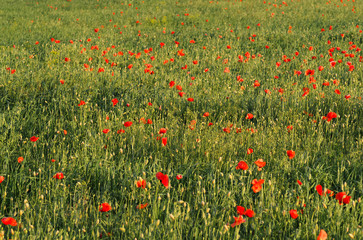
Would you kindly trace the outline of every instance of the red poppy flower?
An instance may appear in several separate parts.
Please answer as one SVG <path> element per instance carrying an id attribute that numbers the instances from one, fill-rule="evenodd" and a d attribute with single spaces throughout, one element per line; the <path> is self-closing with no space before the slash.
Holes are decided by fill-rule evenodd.
<path id="1" fill-rule="evenodd" d="M 71 59 L 66 57 L 65 60 L 65 62 L 69 62 L 70 60 Z"/>
<path id="2" fill-rule="evenodd" d="M 292 127 L 294 126 L 291 125 L 287 126 L 288 133 L 289 132 L 294 128 Z"/>
<path id="3" fill-rule="evenodd" d="M 116 98 L 115 98 L 111 100 L 113 104 L 114 107 L 118 102 L 118 99 Z"/>
<path id="4" fill-rule="evenodd" d="M 241 224 L 245 222 L 247 220 L 243 219 L 242 215 L 237 216 L 239 217 L 233 217 L 235 220 L 236 221 L 232 224 L 231 225 L 232 228 Z"/>
<path id="5" fill-rule="evenodd" d="M 288 149 L 287 154 L 289 158 L 289 159 L 293 159 L 295 156 L 295 151 L 291 150 L 289 150 Z"/>
<path id="6" fill-rule="evenodd" d="M 62 85 L 66 82 L 64 80 L 60 80 L 60 82 Z"/>
<path id="7" fill-rule="evenodd" d="M 351 96 L 349 95 L 345 95 L 346 100 L 347 99 L 351 98 Z"/>
<path id="8" fill-rule="evenodd" d="M 2 183 L 4 181 L 5 177 L 1 176 L 0 177 L 0 183 Z"/>
<path id="9" fill-rule="evenodd" d="M 209 116 L 209 112 L 205 112 L 203 115 L 203 117 L 208 117 Z"/>
<path id="10" fill-rule="evenodd" d="M 316 190 L 321 197 L 323 194 L 323 190 L 321 185 L 317 185 L 316 188 Z"/>
<path id="11" fill-rule="evenodd" d="M 140 180 L 138 181 L 137 182 L 137 186 L 138 188 L 142 187 L 144 190 L 146 187 L 146 181 L 144 180 Z"/>
<path id="12" fill-rule="evenodd" d="M 322 228 L 317 238 L 317 240 L 327 240 L 328 235 L 327 234 Z"/>
<path id="13" fill-rule="evenodd" d="M 173 81 L 169 82 L 170 89 L 171 88 L 175 85 L 175 81 Z"/>
<path id="14" fill-rule="evenodd" d="M 237 206 L 237 213 L 240 215 L 245 215 L 245 208 L 241 206 Z"/>
<path id="15" fill-rule="evenodd" d="M 193 98 L 189 98 L 187 99 L 189 102 L 193 102 L 195 100 Z"/>
<path id="16" fill-rule="evenodd" d="M 120 128 L 117 132 L 117 134 L 125 133 L 125 130 L 121 129 Z"/>
<path id="17" fill-rule="evenodd" d="M 245 211 L 245 215 L 250 218 L 254 217 L 255 214 L 253 210 L 252 209 L 248 209 Z"/>
<path id="18" fill-rule="evenodd" d="M 136 207 L 138 209 L 143 209 L 147 207 L 148 205 L 148 203 L 144 203 L 146 204 L 141 204 Z"/>
<path id="19" fill-rule="evenodd" d="M 337 114 L 334 112 L 329 112 L 326 117 L 327 117 L 327 121 L 331 121 L 333 119 L 337 117 Z"/>
<path id="20" fill-rule="evenodd" d="M 78 105 L 79 106 L 85 105 L 86 104 L 82 99 Z"/>
<path id="21" fill-rule="evenodd" d="M 254 150 L 252 148 L 248 148 L 247 153 L 248 155 L 253 153 Z"/>
<path id="22" fill-rule="evenodd" d="M 132 121 L 128 121 L 124 123 L 125 128 L 126 127 L 129 127 L 133 124 Z"/>
<path id="23" fill-rule="evenodd" d="M 347 193 L 343 192 L 340 192 L 336 194 L 336 198 L 339 202 L 340 205 L 344 204 L 342 203 L 346 204 L 349 204 L 351 198 L 352 197 L 345 194 Z"/>
<path id="24" fill-rule="evenodd" d="M 111 210 L 112 209 L 110 205 L 107 203 L 102 203 L 99 207 L 99 211 L 102 212 L 107 212 Z"/>
<path id="25" fill-rule="evenodd" d="M 267 163 L 262 160 L 264 159 L 258 159 L 258 160 L 254 162 L 259 168 L 263 168 L 266 164 Z"/>
<path id="26" fill-rule="evenodd" d="M 166 133 L 167 131 L 167 129 L 163 128 L 162 127 L 159 131 L 159 135 L 160 133 L 161 135 Z"/>
<path id="27" fill-rule="evenodd" d="M 21 163 L 24 159 L 23 157 L 19 157 L 17 161 L 19 162 L 17 163 Z"/>
<path id="28" fill-rule="evenodd" d="M 162 145 L 165 146 L 166 146 L 167 142 L 167 138 L 165 137 L 163 138 L 162 139 Z"/>
<path id="29" fill-rule="evenodd" d="M 255 179 L 252 181 L 252 185 L 254 185 L 250 188 L 256 193 L 257 193 L 262 190 L 262 185 L 264 182 L 264 180 L 262 179 L 259 180 Z"/>
<path id="30" fill-rule="evenodd" d="M 36 142 L 39 138 L 40 137 L 36 137 L 34 136 L 30 138 L 31 143 L 32 142 Z"/>
<path id="31" fill-rule="evenodd" d="M 6 225 L 17 226 L 17 222 L 14 218 L 8 217 L 6 218 L 4 218 L 1 220 L 4 225 Z"/>
<path id="32" fill-rule="evenodd" d="M 107 134 L 109 131 L 109 129 L 104 129 L 103 132 L 105 134 Z"/>
<path id="33" fill-rule="evenodd" d="M 249 168 L 247 163 L 244 161 L 240 161 L 236 167 L 236 169 L 248 170 L 247 169 Z"/>
<path id="34" fill-rule="evenodd" d="M 295 219 L 299 217 L 298 216 L 297 210 L 292 210 L 294 209 L 290 210 L 290 213 L 289 211 L 291 218 Z"/>
<path id="35" fill-rule="evenodd" d="M 182 92 L 180 92 L 178 93 L 180 97 L 184 97 L 182 96 L 186 93 Z"/>
<path id="36" fill-rule="evenodd" d="M 249 113 L 248 113 L 246 117 L 246 119 L 251 119 L 255 116 L 253 114 Z"/>
<path id="37" fill-rule="evenodd" d="M 226 128 L 224 128 L 223 131 L 227 133 L 230 133 L 230 128 L 228 127 Z"/>
<path id="38" fill-rule="evenodd" d="M 297 182 L 301 187 L 302 183 L 302 182 L 298 180 L 297 179 Z"/>
<path id="39" fill-rule="evenodd" d="M 179 174 L 179 175 L 176 176 L 176 179 L 179 180 L 183 178 L 183 176 Z"/>
<path id="40" fill-rule="evenodd" d="M 169 185 L 169 179 L 167 175 L 160 172 L 159 171 L 156 175 L 157 179 L 160 180 L 161 184 L 162 183 L 167 189 Z"/>
<path id="41" fill-rule="evenodd" d="M 58 172 L 60 173 L 56 173 L 53 177 L 53 178 L 61 180 L 62 179 L 64 179 L 64 176 L 62 172 Z"/>

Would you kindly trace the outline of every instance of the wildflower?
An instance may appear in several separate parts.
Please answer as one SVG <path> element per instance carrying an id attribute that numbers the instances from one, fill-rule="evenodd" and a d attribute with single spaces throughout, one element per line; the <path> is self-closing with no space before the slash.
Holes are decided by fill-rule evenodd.
<path id="1" fill-rule="evenodd" d="M 111 210 L 112 209 L 110 205 L 107 203 L 102 203 L 99 207 L 99 211 L 102 212 L 107 212 Z"/>

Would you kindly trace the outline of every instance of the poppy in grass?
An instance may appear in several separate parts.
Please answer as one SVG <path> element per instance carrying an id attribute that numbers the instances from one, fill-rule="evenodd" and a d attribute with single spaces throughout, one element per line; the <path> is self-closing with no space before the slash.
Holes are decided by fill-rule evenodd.
<path id="1" fill-rule="evenodd" d="M 245 215 L 245 208 L 241 206 L 237 206 L 236 209 L 237 207 L 237 213 L 240 215 Z"/>
<path id="2" fill-rule="evenodd" d="M 248 148 L 247 153 L 248 155 L 253 153 L 253 149 L 252 148 Z"/>
<path id="3" fill-rule="evenodd" d="M 14 218 L 8 217 L 6 218 L 4 218 L 1 220 L 4 225 L 6 225 L 17 226 L 17 222 Z"/>
<path id="4" fill-rule="evenodd" d="M 24 159 L 23 157 L 19 157 L 17 161 L 19 162 L 17 163 L 21 163 Z"/>
<path id="5" fill-rule="evenodd" d="M 301 187 L 302 183 L 302 182 L 298 180 L 297 179 L 297 182 Z"/>
<path id="6" fill-rule="evenodd" d="M 147 207 L 148 205 L 148 203 L 144 203 L 146 204 L 141 204 L 136 207 L 138 209 L 143 209 Z"/>
<path id="7" fill-rule="evenodd" d="M 264 159 L 258 159 L 258 160 L 254 162 L 259 168 L 263 168 L 266 164 L 267 163 L 262 160 Z"/>
<path id="8" fill-rule="evenodd" d="M 289 211 L 291 218 L 295 219 L 299 217 L 298 216 L 297 210 L 292 209 L 291 211 L 290 209 L 290 213 Z"/>
<path id="9" fill-rule="evenodd" d="M 112 209 L 110 205 L 107 203 L 102 203 L 99 207 L 99 211 L 102 212 L 107 212 L 111 210 Z"/>
<path id="10" fill-rule="evenodd" d="M 226 128 L 224 128 L 223 131 L 227 133 L 230 133 L 230 128 L 228 127 Z"/>
<path id="11" fill-rule="evenodd" d="M 245 222 L 247 220 L 243 219 L 242 215 L 237 216 L 239 217 L 233 217 L 235 220 L 236 221 L 232 224 L 231 225 L 232 228 L 241 224 Z"/>
<path id="12" fill-rule="evenodd" d="M 1 176 L 0 177 L 0 183 L 2 183 L 4 181 L 5 177 Z"/>
<path id="13" fill-rule="evenodd" d="M 106 134 L 109 132 L 109 129 L 103 129 L 103 133 Z"/>
<path id="14" fill-rule="evenodd" d="M 171 88 L 175 85 L 175 81 L 170 81 L 169 84 L 170 88 Z"/>
<path id="15" fill-rule="evenodd" d="M 137 181 L 137 183 L 136 184 L 138 188 L 142 187 L 144 190 L 146 187 L 146 181 L 144 179 Z"/>
<path id="16" fill-rule="evenodd" d="M 203 117 L 208 117 L 210 115 L 209 112 L 205 112 L 203 115 Z"/>
<path id="17" fill-rule="evenodd" d="M 62 85 L 66 82 L 65 81 L 61 79 L 60 82 Z"/>
<path id="18" fill-rule="evenodd" d="M 34 136 L 30 138 L 31 143 L 32 142 L 36 142 L 39 138 L 40 137 L 36 137 Z"/>
<path id="19" fill-rule="evenodd" d="M 124 123 L 125 128 L 126 127 L 130 127 L 133 123 L 130 121 L 128 121 Z"/>
<path id="20" fill-rule="evenodd" d="M 253 210 L 252 209 L 248 209 L 245 211 L 245 215 L 250 218 L 254 217 L 255 214 Z"/>
<path id="21" fill-rule="evenodd" d="M 115 98 L 111 100 L 113 104 L 114 107 L 118 102 L 118 99 L 116 98 Z"/>
<path id="22" fill-rule="evenodd" d="M 117 134 L 125 133 L 125 130 L 121 129 L 120 128 L 117 132 Z"/>
<path id="23" fill-rule="evenodd" d="M 326 232 L 322 229 L 321 230 L 317 238 L 317 240 L 326 240 L 328 236 Z"/>
<path id="24" fill-rule="evenodd" d="M 78 106 L 82 106 L 86 104 L 82 99 L 79 104 L 78 105 Z"/>
<path id="25" fill-rule="evenodd" d="M 321 185 L 317 185 L 316 188 L 316 190 L 321 197 L 323 194 L 323 190 Z"/>
<path id="26" fill-rule="evenodd" d="M 162 183 L 167 189 L 169 185 L 169 179 L 167 175 L 160 172 L 159 171 L 156 175 L 157 179 L 160 180 L 161 184 Z"/>
<path id="27" fill-rule="evenodd" d="M 159 131 L 159 135 L 160 133 L 161 135 L 166 133 L 167 131 L 167 129 L 163 128 L 162 127 Z"/>
<path id="28" fill-rule="evenodd" d="M 262 185 L 264 182 L 264 180 L 262 179 L 259 180 L 255 179 L 252 181 L 252 185 L 254 185 L 250 188 L 256 193 L 257 193 L 262 190 Z"/>
<path id="29" fill-rule="evenodd" d="M 247 163 L 244 161 L 240 161 L 236 167 L 236 169 L 248 170 L 247 169 L 249 168 Z"/>
<path id="30" fill-rule="evenodd" d="M 340 192 L 336 194 L 336 198 L 339 202 L 340 205 L 344 204 L 342 203 L 346 204 L 349 204 L 351 196 L 346 195 L 346 193 L 344 192 Z"/>
<path id="31" fill-rule="evenodd" d="M 294 126 L 291 125 L 287 126 L 288 133 L 289 132 L 294 128 L 292 127 Z"/>
<path id="32" fill-rule="evenodd" d="M 289 158 L 289 159 L 293 159 L 295 156 L 295 151 L 291 150 L 289 150 L 286 152 Z"/>
<path id="33" fill-rule="evenodd" d="M 329 112 L 326 117 L 327 117 L 327 120 L 328 122 L 335 118 L 337 118 L 337 114 L 334 112 Z"/>
<path id="34" fill-rule="evenodd" d="M 193 102 L 194 100 L 194 98 L 189 98 L 187 99 L 189 102 Z"/>
<path id="35" fill-rule="evenodd" d="M 61 172 L 57 173 L 53 176 L 53 178 L 61 180 L 62 179 L 64 179 L 64 174 Z"/>
<path id="36" fill-rule="evenodd" d="M 251 119 L 255 116 L 253 114 L 249 113 L 248 113 L 246 117 L 246 119 Z"/>
<path id="37" fill-rule="evenodd" d="M 183 176 L 179 174 L 179 175 L 176 176 L 176 179 L 179 180 L 183 178 Z"/>
<path id="38" fill-rule="evenodd" d="M 163 138 L 162 139 L 162 145 L 165 146 L 166 146 L 167 142 L 167 138 L 165 137 Z"/>

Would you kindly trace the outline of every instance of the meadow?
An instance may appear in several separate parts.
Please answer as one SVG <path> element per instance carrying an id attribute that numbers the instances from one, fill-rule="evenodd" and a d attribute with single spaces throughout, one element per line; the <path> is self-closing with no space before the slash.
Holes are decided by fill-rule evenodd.
<path id="1" fill-rule="evenodd" d="M 0 232 L 0 239 L 309 239 L 363 239 L 363 107 L 362 103 L 363 87 L 363 2 L 359 0 L 246 0 L 194 1 L 52 0 L 2 0 L 0 7 Z"/>

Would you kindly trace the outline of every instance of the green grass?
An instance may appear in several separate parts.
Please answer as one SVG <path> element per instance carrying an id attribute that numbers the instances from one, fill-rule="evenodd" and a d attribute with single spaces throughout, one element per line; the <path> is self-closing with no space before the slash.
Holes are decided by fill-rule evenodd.
<path id="1" fill-rule="evenodd" d="M 0 8 L 0 152 L 0 175 L 6 179 L 0 184 L 0 218 L 13 217 L 19 223 L 16 227 L 0 224 L 0 238 L 9 239 L 96 239 L 100 238 L 125 239 L 316 239 L 321 229 L 326 231 L 329 239 L 363 239 L 363 208 L 362 107 L 363 52 L 356 49 L 363 48 L 363 5 L 361 1 L 286 1 L 287 6 L 281 1 L 200 1 L 88 1 L 14 1 L 4 0 Z M 350 203 L 342 205 L 334 197 L 320 196 L 315 189 L 319 184 L 335 193 L 346 192 L 351 198 Z M 253 218 L 243 217 L 247 221 L 232 229 L 233 217 L 239 216 L 235 206 L 242 206 L 256 212 Z M 253 179 L 265 179 L 261 192 L 254 193 L 251 188 Z M 159 172 L 169 175 L 169 188 L 165 188 L 155 176 Z M 167 144 L 163 147 L 158 131 L 166 127 Z M 244 160 L 249 166 L 249 170 L 235 170 L 238 162 Z M 108 202 L 113 210 L 100 213 L 99 204 Z M 254 162 L 262 158 L 267 164 L 260 172 Z M 330 112 L 337 112 L 337 118 L 327 121 L 322 119 Z M 338 64 L 331 68 L 329 61 L 330 48 L 335 48 L 331 55 Z M 141 179 L 146 179 L 146 189 L 137 188 L 136 182 Z M 298 210 L 299 217 L 293 220 L 288 212 L 292 209 Z M 315 69 L 314 80 L 304 74 L 309 69 Z M 297 153 L 292 160 L 287 157 L 286 150 L 293 150 Z M 240 54 L 245 61 L 247 51 L 251 56 L 247 62 L 238 62 Z M 64 180 L 52 178 L 58 172 L 64 173 Z M 176 85 L 180 85 L 185 95 L 180 98 Z M 146 64 L 151 64 L 152 75 L 145 72 Z M 140 118 L 151 119 L 153 124 L 144 124 Z M 132 127 L 123 127 L 125 121 L 133 121 Z M 246 119 L 247 112 L 254 114 L 254 119 Z M 37 142 L 29 141 L 32 136 L 40 137 Z M 138 205 L 148 203 L 145 209 L 137 209 Z M 349 72 L 348 61 L 356 68 Z M 309 88 L 309 94 L 303 97 L 304 88 Z M 94 71 L 84 71 L 86 63 Z M 178 174 L 184 175 L 180 181 L 175 178 Z M 182 48 L 185 56 L 176 54 Z M 170 81 L 175 81 L 174 88 L 169 87 Z M 25 158 L 21 164 L 16 160 L 20 157 Z M 114 97 L 120 101 L 113 107 Z M 248 147 L 255 151 L 247 155 Z M 255 79 L 261 84 L 254 88 Z M 244 81 L 236 81 L 239 74 Z M 292 61 L 283 62 L 284 56 Z M 222 130 L 229 127 L 230 134 Z M 78 107 L 81 100 L 87 103 Z M 327 80 L 330 86 L 322 86 Z M 125 133 L 116 133 L 121 128 Z M 202 116 L 209 111 L 209 117 Z"/>

